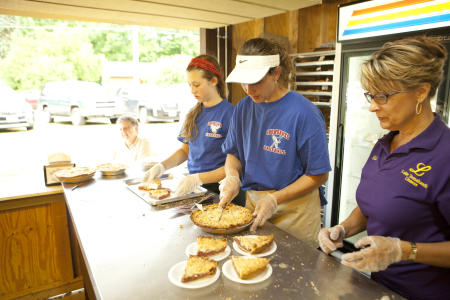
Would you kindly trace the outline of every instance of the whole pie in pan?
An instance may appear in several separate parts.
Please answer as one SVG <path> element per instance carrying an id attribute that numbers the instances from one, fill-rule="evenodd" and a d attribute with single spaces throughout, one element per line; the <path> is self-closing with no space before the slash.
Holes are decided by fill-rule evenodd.
<path id="1" fill-rule="evenodd" d="M 224 208 L 222 216 L 220 217 L 221 212 L 218 208 L 218 204 L 216 203 L 207 206 L 203 206 L 203 210 L 197 210 L 191 213 L 191 218 L 192 222 L 198 226 L 207 228 L 218 229 L 227 229 L 246 225 L 250 223 L 253 219 L 252 212 L 247 208 L 239 206 L 233 204 L 229 204 Z"/>
<path id="2" fill-rule="evenodd" d="M 95 168 L 85 167 L 72 167 L 74 168 L 60 170 L 55 173 L 54 175 L 59 178 L 71 178 L 75 177 L 92 175 L 96 170 Z"/>
<path id="3" fill-rule="evenodd" d="M 128 168 L 127 167 L 127 166 L 123 164 L 119 163 L 105 163 L 97 166 L 97 170 L 107 173 L 113 173 L 120 172 Z"/>

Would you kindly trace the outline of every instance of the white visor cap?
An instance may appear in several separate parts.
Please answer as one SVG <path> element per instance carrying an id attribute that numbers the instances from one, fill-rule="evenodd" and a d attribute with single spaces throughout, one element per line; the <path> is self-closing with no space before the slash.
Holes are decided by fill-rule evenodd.
<path id="1" fill-rule="evenodd" d="M 240 83 L 251 84 L 255 83 L 259 81 L 266 75 L 270 68 L 280 66 L 280 58 L 278 54 L 276 55 L 270 55 L 258 56 L 254 55 L 250 56 L 236 55 L 236 64 L 234 69 L 229 75 L 226 80 L 226 82 L 235 82 Z"/>

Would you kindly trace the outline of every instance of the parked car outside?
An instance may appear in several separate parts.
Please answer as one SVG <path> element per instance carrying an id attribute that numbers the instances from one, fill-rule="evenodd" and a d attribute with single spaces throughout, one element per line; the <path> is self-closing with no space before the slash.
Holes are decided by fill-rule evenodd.
<path id="1" fill-rule="evenodd" d="M 31 105 L 33 109 L 37 109 L 38 107 L 38 102 L 41 92 L 40 90 L 36 89 L 32 89 L 28 90 L 25 90 L 17 92 L 25 99 L 26 103 L 27 102 Z"/>
<path id="2" fill-rule="evenodd" d="M 39 109 L 47 114 L 47 119 L 50 123 L 55 116 L 64 116 L 69 117 L 73 125 L 84 125 L 88 119 L 103 117 L 109 118 L 112 123 L 115 123 L 118 117 L 126 111 L 122 100 L 115 96 L 108 93 L 104 87 L 99 84 L 94 82 L 78 81 L 61 81 L 59 82 L 50 82 L 46 84 L 42 90 L 38 103 Z"/>
<path id="3" fill-rule="evenodd" d="M 11 128 L 26 127 L 27 130 L 33 129 L 34 125 L 34 117 L 32 108 L 29 103 L 25 102 L 24 98 L 20 96 L 18 92 L 17 92 L 7 85 L 4 82 L 0 81 L 0 128 Z"/>
<path id="4" fill-rule="evenodd" d="M 137 115 L 141 123 L 145 123 L 148 121 L 180 121 L 180 109 L 176 97 L 173 96 L 169 88 L 165 88 L 155 85 L 143 84 L 141 85 L 130 85 L 122 87 L 118 89 L 116 95 L 128 103 L 128 107 L 133 107 L 133 113 Z"/>

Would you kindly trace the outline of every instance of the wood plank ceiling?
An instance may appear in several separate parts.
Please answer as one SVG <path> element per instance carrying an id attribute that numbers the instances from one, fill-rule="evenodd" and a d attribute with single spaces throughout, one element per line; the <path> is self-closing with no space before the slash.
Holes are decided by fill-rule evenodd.
<path id="1" fill-rule="evenodd" d="M 14 15 L 41 18 L 49 18 L 110 23 L 185 29 L 214 28 L 250 21 L 254 19 L 267 17 L 310 6 L 321 4 L 322 0 L 186 0 L 157 0 L 153 1 L 147 0 L 0 0 L 0 14 Z"/>

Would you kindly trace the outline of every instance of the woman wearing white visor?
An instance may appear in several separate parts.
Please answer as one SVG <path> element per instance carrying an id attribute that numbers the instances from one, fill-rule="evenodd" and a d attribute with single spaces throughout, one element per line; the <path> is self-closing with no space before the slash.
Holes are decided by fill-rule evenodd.
<path id="1" fill-rule="evenodd" d="M 246 191 L 247 207 L 254 210 L 255 221 L 252 225 L 251 230 L 263 225 L 267 220 L 300 239 L 317 246 L 317 234 L 320 229 L 320 210 L 319 187 L 327 181 L 330 167 L 324 120 L 319 110 L 307 99 L 295 91 L 290 91 L 288 87 L 292 71 L 292 64 L 286 50 L 277 43 L 261 38 L 247 40 L 239 51 L 236 60 L 236 65 L 226 81 L 240 83 L 248 95 L 239 102 L 232 117 L 228 135 L 221 149 L 227 154 L 225 166 L 226 177 L 220 184 L 220 207 L 224 207 L 238 193 L 241 186 Z"/>

